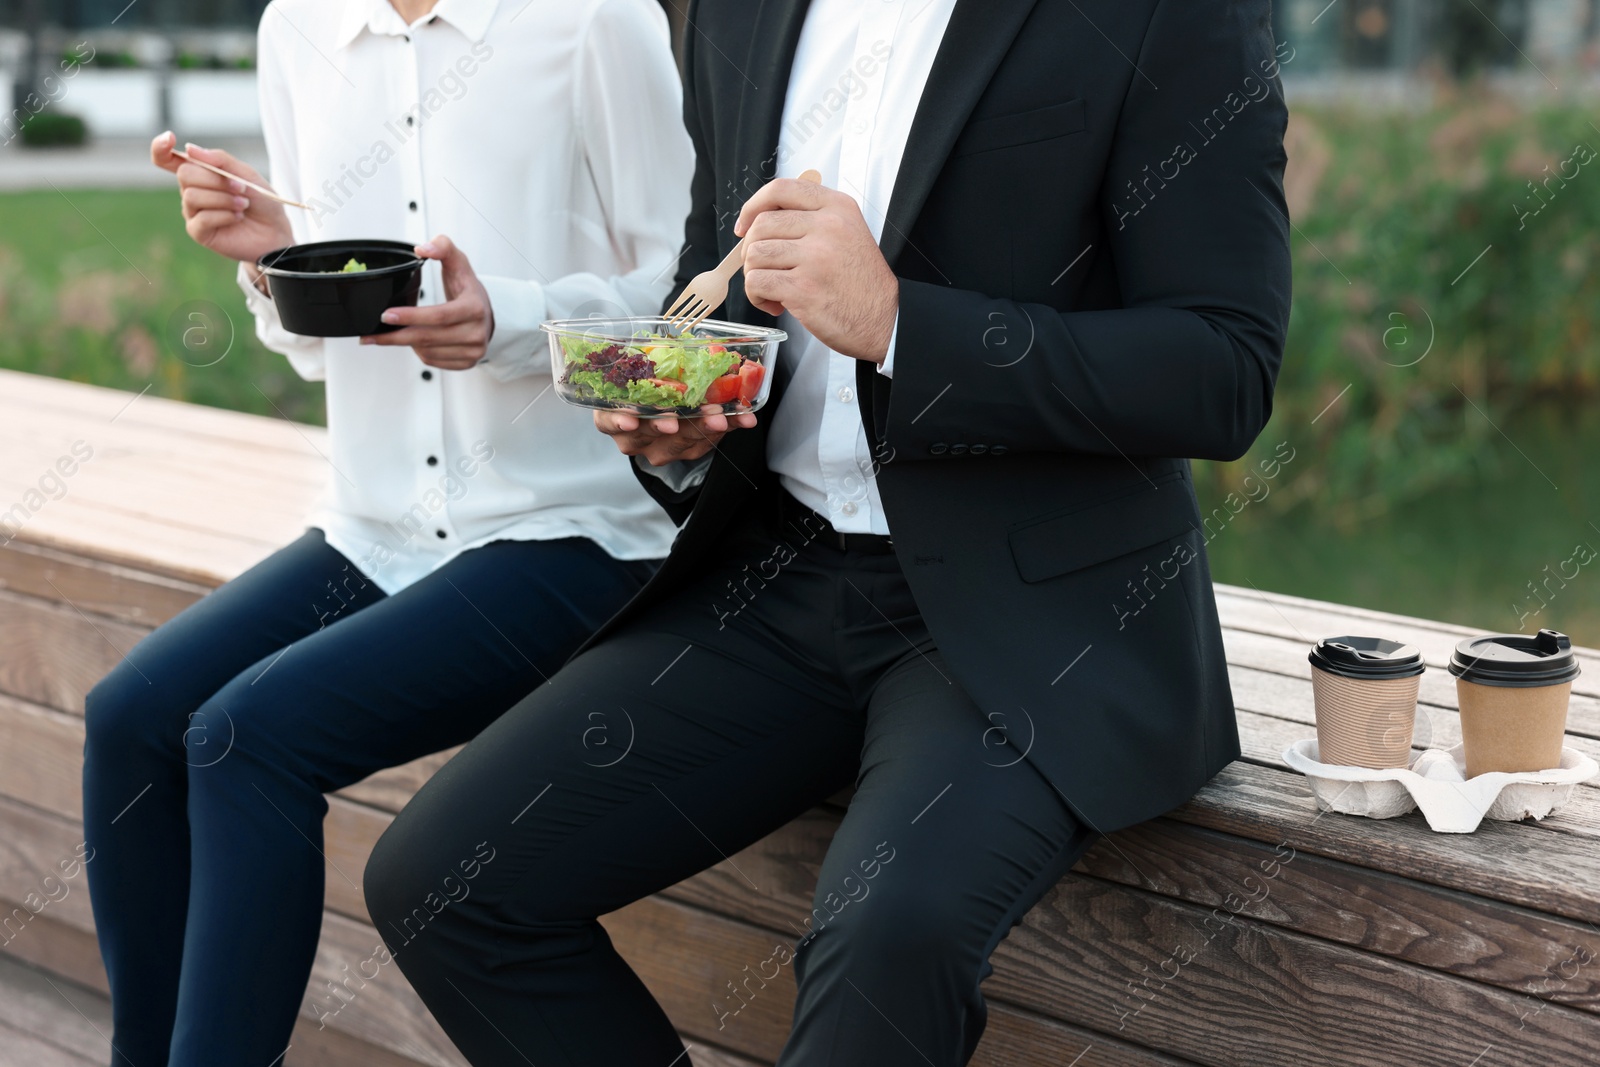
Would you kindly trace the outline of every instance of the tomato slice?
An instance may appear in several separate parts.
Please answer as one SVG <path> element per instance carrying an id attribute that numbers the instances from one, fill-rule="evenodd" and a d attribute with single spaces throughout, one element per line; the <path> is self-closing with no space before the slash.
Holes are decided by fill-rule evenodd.
<path id="1" fill-rule="evenodd" d="M 688 388 L 686 384 L 678 380 L 656 378 L 652 378 L 645 379 L 656 386 L 671 388 L 681 393 L 686 393 Z"/>
<path id="2" fill-rule="evenodd" d="M 736 371 L 724 375 L 712 381 L 708 387 L 705 398 L 705 402 L 711 404 L 724 404 L 739 399 L 741 382 L 740 374 Z"/>
<path id="3" fill-rule="evenodd" d="M 739 382 L 739 400 L 746 405 L 753 404 L 758 397 L 765 373 L 764 367 L 757 363 L 746 361 L 740 366 L 738 374 Z"/>

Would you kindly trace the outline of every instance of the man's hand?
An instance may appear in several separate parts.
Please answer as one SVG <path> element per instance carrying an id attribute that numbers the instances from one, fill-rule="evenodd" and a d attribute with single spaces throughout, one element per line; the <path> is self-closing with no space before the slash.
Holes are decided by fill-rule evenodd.
<path id="1" fill-rule="evenodd" d="M 383 313 L 383 322 L 404 327 L 392 332 L 362 337 L 359 343 L 385 346 L 410 346 L 425 364 L 443 369 L 464 370 L 476 365 L 485 355 L 494 331 L 494 317 L 487 292 L 465 256 L 447 236 L 441 235 L 414 250 L 420 257 L 440 260 L 446 301 L 438 305 L 390 308 Z"/>
<path id="2" fill-rule="evenodd" d="M 796 179 L 778 179 L 767 184 L 745 203 L 734 232 L 745 238 L 744 281 L 746 295 L 757 308 L 774 316 L 786 310 L 828 347 L 846 356 L 881 364 L 886 356 L 898 309 L 899 283 L 877 246 L 855 200 L 841 192 Z"/>
<path id="3" fill-rule="evenodd" d="M 594 414 L 595 428 L 614 439 L 620 451 L 629 456 L 642 456 L 653 466 L 661 466 L 677 460 L 696 460 L 709 453 L 730 430 L 754 428 L 757 420 L 753 413 L 743 413 L 728 417 L 713 407 L 710 413 L 700 417 L 683 419 L 669 418 L 643 419 L 621 412 L 596 410 Z"/>
<path id="4" fill-rule="evenodd" d="M 224 256 L 253 265 L 261 255 L 294 243 L 289 221 L 281 203 L 251 193 L 242 183 L 223 177 L 172 155 L 176 136 L 169 131 L 156 137 L 151 144 L 152 163 L 177 175 L 188 235 L 201 245 Z M 267 181 L 256 170 L 226 152 L 187 145 L 187 151 L 192 157 L 264 186 Z"/>

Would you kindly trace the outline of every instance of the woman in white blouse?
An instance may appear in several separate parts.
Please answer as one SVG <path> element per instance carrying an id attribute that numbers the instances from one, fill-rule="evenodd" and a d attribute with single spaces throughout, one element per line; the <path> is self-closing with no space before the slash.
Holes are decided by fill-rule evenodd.
<path id="1" fill-rule="evenodd" d="M 320 933 L 325 864 L 337 879 L 360 878 L 321 854 L 325 794 L 386 768 L 464 742 L 546 677 L 647 579 L 675 532 L 586 414 L 553 397 L 540 321 L 599 313 L 652 313 L 662 304 L 680 242 L 692 165 L 665 19 L 655 0 L 273 0 L 259 26 L 259 79 L 272 187 L 311 210 L 288 209 L 175 157 L 170 132 L 152 143 L 154 162 L 177 173 L 188 232 L 196 241 L 233 260 L 261 340 L 327 389 L 329 493 L 305 535 L 158 629 L 92 691 L 87 706 L 85 813 L 93 907 L 112 992 L 117 1061 L 148 1065 L 278 1064 L 288 1046 Z M 317 339 L 287 334 L 252 268 L 260 254 L 291 243 L 342 238 L 405 239 L 427 258 L 418 307 L 389 312 L 401 329 L 371 338 Z M 486 841 L 441 874 L 440 901 L 495 852 Z M 259 184 L 267 180 L 225 153 L 191 149 L 194 156 Z M 323 1024 L 354 995 L 344 987 L 310 1002 Z M 572 723 L 574 752 L 593 739 L 590 722 Z"/>

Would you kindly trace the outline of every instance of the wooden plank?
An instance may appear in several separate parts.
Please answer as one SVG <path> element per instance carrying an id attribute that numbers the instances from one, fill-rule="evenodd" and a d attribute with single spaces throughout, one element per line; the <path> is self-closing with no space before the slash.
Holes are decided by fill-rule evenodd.
<path id="1" fill-rule="evenodd" d="M 1298 774 L 1236 762 L 1203 787 L 1196 797 L 1170 814 L 1173 819 L 1273 845 L 1285 842 L 1299 851 L 1340 860 L 1359 867 L 1376 868 L 1408 878 L 1585 922 L 1600 914 L 1600 856 L 1591 841 L 1571 834 L 1537 832 L 1536 826 L 1487 821 L 1471 836 L 1436 834 L 1416 819 L 1374 820 L 1318 816 L 1305 779 Z"/>
<path id="2" fill-rule="evenodd" d="M 1310 729 L 1303 736 L 1314 733 L 1315 713 L 1310 681 L 1244 667 L 1229 666 L 1229 675 L 1236 708 L 1304 724 Z M 1448 748 L 1461 741 L 1460 713 L 1454 708 L 1419 704 L 1414 741 L 1420 747 Z M 1576 731 L 1579 727 L 1600 732 L 1600 717 L 1593 702 L 1586 698 L 1574 702 L 1566 745 L 1600 759 L 1600 738 Z M 1590 787 L 1600 787 L 1600 778 L 1583 783 Z"/>
<path id="3" fill-rule="evenodd" d="M 302 1011 L 303 1029 L 315 1030 L 320 1022 L 346 1036 L 410 1061 L 432 1067 L 466 1067 L 466 1061 L 439 1027 L 393 961 L 386 963 L 376 931 L 369 924 L 329 913 L 325 915 L 316 960 Z"/>
<path id="4" fill-rule="evenodd" d="M 688 1057 L 693 1067 L 771 1067 L 717 1048 L 686 1041 Z"/>
<path id="5" fill-rule="evenodd" d="M 0 659 L 0 691 L 61 710 L 82 714 L 86 693 L 149 631 L 104 617 L 92 617 L 72 607 L 0 590 Z"/>
<path id="6" fill-rule="evenodd" d="M 271 442 L 250 440 L 253 417 L 210 409 L 212 419 L 221 414 L 219 432 L 205 435 L 186 433 L 183 427 L 151 425 L 136 418 L 120 419 L 113 423 L 48 408 L 11 407 L 2 409 L 6 420 L 0 424 L 0 442 L 5 442 L 7 456 L 28 455 L 26 464 L 7 459 L 6 471 L 32 482 L 62 455 L 70 453 L 74 445 L 91 456 L 84 465 L 92 466 L 104 458 L 133 459 L 183 470 L 202 458 L 211 474 L 234 474 L 251 481 L 276 481 L 275 492 L 318 487 L 325 481 L 327 438 L 324 430 L 276 421 Z M 185 413 L 207 410 L 192 404 Z"/>
<path id="7" fill-rule="evenodd" d="M 1223 631 L 1229 667 L 1248 668 L 1274 673 L 1309 682 L 1311 669 L 1306 658 L 1307 646 L 1299 641 L 1231 629 Z M 1430 708 L 1458 709 L 1456 681 L 1445 669 L 1431 668 L 1420 677 L 1419 700 Z M 1570 700 L 1568 732 L 1590 737 L 1600 737 L 1600 699 L 1579 693 Z"/>
<path id="8" fill-rule="evenodd" d="M 82 718 L 0 695 L 0 794 L 78 820 L 82 814 L 81 778 L 84 728 Z"/>
<path id="9" fill-rule="evenodd" d="M 1532 1067 L 1583 1062 L 1600 1041 L 1600 1017 L 1240 918 L 1073 874 L 1010 938 L 1019 965 L 997 970 L 991 985 L 996 998 L 1045 1010 L 1074 1024 L 1118 1032 L 1131 1041 L 1204 1063 L 1243 1067 L 1271 1067 L 1304 1060 L 1312 1048 L 1318 1067 L 1367 1067 L 1392 1061 L 1420 1067 L 1462 1067 L 1493 1047 L 1498 1064 Z"/>
<path id="10" fill-rule="evenodd" d="M 1589 968 L 1575 980 L 1563 976 L 1574 956 L 1600 959 L 1600 930 L 1493 901 L 1294 852 L 1294 848 L 1247 841 L 1163 819 L 1118 833 L 1094 846 L 1076 870 L 1193 903 L 1218 907 L 1261 895 L 1263 886 L 1271 881 L 1271 897 L 1244 909 L 1248 916 L 1357 948 L 1519 992 L 1547 988 L 1552 1000 L 1600 1012 L 1600 970 Z M 667 890 L 664 896 L 772 929 L 797 933 L 810 907 L 817 866 L 838 823 L 837 815 L 816 808 L 732 858 L 760 889 L 755 891 L 732 869 L 722 864 Z M 997 968 L 1010 967 L 1010 951 L 1003 941 L 995 956 Z"/>
<path id="11" fill-rule="evenodd" d="M 34 1037 L 28 1032 L 0 1023 L 0 1067 L 97 1067 L 110 1053 L 109 1044 L 99 1060 L 80 1056 Z"/>
<path id="12" fill-rule="evenodd" d="M 34 1061 L 23 1057 L 12 1035 L 25 1034 L 38 1045 L 26 1047 L 29 1054 L 46 1055 L 46 1046 L 73 1058 L 64 1060 L 40 1059 L 39 1064 L 107 1063 L 111 1060 L 108 1040 L 95 1030 L 110 1034 L 110 1007 L 104 997 L 95 992 L 0 955 L 0 1026 L 8 1031 L 0 1040 L 0 1064 L 34 1067 Z"/>
<path id="13" fill-rule="evenodd" d="M 358 921 L 370 921 L 361 887 L 365 865 L 377 840 L 392 821 L 393 815 L 335 796 L 329 798 L 329 811 L 324 821 L 325 883 L 325 908 Z"/>
<path id="14" fill-rule="evenodd" d="M 210 590 L 208 586 L 168 579 L 147 572 L 15 541 L 0 548 L 0 589 L 46 600 L 70 602 L 92 617 L 102 616 L 137 626 L 154 628 L 177 614 Z"/>
<path id="15" fill-rule="evenodd" d="M 1274 847 L 1162 819 L 1123 831 L 1094 846 L 1075 869 L 1082 873 L 1203 906 L 1217 908 L 1369 952 L 1593 1012 L 1600 1012 L 1600 969 L 1581 962 L 1600 959 L 1600 931 L 1588 924 L 1555 919 L 1529 910 L 1296 852 L 1292 846 Z"/>
<path id="16" fill-rule="evenodd" d="M 70 879 L 60 877 L 58 863 L 75 855 L 82 829 L 73 821 L 0 798 L 0 900 L 6 901 L 0 921 L 24 904 L 29 893 L 44 894 L 49 903 L 21 909 L 30 918 L 14 920 L 3 946 L 6 953 L 103 992 L 107 985 L 93 934 L 93 920 L 84 873 Z M 364 1044 L 375 1042 L 374 1035 L 390 1034 L 389 1041 L 375 1041 L 400 1061 L 456 1067 L 462 1063 L 397 971 L 390 965 L 384 982 L 374 983 L 330 1019 L 327 1027 Z M 313 1032 L 321 1015 L 310 1009 L 328 995 L 326 983 L 344 981 L 346 964 L 358 973 L 361 962 L 371 956 L 378 939 L 369 924 L 326 912 L 323 937 L 307 998 L 306 1016 Z M 341 1063 L 388 1063 L 379 1058 L 344 1058 Z M 52 873 L 58 881 L 46 894 L 43 879 Z M 359 882 L 360 870 L 351 873 Z"/>
<path id="17" fill-rule="evenodd" d="M 379 771 L 360 782 L 340 790 L 338 795 L 384 810 L 397 813 L 426 781 L 464 746 L 457 747 L 423 757 L 400 766 Z"/>
<path id="18" fill-rule="evenodd" d="M 286 420 L 222 409 L 16 371 L 0 370 L 0 415 L 45 408 L 62 416 L 62 421 L 94 426 L 128 425 L 155 428 L 200 439 L 213 438 L 221 442 L 242 442 L 264 449 L 275 449 L 311 459 L 316 454 L 310 442 L 323 447 L 327 431 L 323 428 L 290 423 Z"/>
<path id="19" fill-rule="evenodd" d="M 602 919 L 624 958 L 634 967 L 680 1032 L 766 1062 L 774 1061 L 788 1032 L 795 992 L 790 968 L 786 967 L 763 989 L 758 989 L 737 1016 L 721 1018 L 711 1006 L 732 999 L 725 983 L 767 959 L 783 937 L 757 927 L 668 900 L 652 897 Z M 974 1067 L 1162 1067 L 1175 1067 L 1184 1061 L 1141 1048 L 1104 1033 L 1090 1031 L 991 1000 L 989 1028 L 973 1060 Z"/>
<path id="20" fill-rule="evenodd" d="M 94 934 L 67 922 L 57 921 L 48 911 L 41 914 L 29 925 L 26 936 L 18 937 L 5 944 L 0 955 L 49 972 L 84 987 L 104 993 L 107 989 L 106 975 Z"/>
<path id="21" fill-rule="evenodd" d="M 78 822 L 82 816 L 81 776 L 82 772 L 83 723 L 80 718 L 0 696 L 0 826 L 16 819 L 32 827 L 18 811 L 24 805 Z M 393 816 L 339 796 L 329 797 L 329 811 L 324 823 L 327 907 L 363 921 L 367 915 L 360 887 L 363 869 L 372 847 Z M 0 842 L 0 896 L 5 893 L 3 864 L 8 852 Z M 73 841 L 60 856 L 70 856 Z M 20 826 L 9 832 L 20 834 L 27 832 Z"/>
<path id="22" fill-rule="evenodd" d="M 1292 743 L 1313 734 L 1307 725 L 1242 710 L 1238 715 L 1243 761 L 1287 771 L 1281 753 Z M 1530 820 L 1517 824 L 1527 829 L 1569 833 L 1591 838 L 1600 838 L 1600 788 L 1582 788 L 1574 790 L 1564 805 L 1541 821 Z M 1421 814 L 1414 813 L 1401 818 L 1422 823 Z M 1357 817 L 1340 815 L 1340 819 Z"/>
<path id="23" fill-rule="evenodd" d="M 98 559 L 189 582 L 214 586 L 243 572 L 291 539 L 292 535 L 248 541 L 232 537 L 178 529 L 168 523 L 136 516 L 115 514 L 89 506 L 70 495 L 35 512 L 16 540 Z"/>
<path id="24" fill-rule="evenodd" d="M 1299 640 L 1306 648 L 1322 637 L 1365 630 L 1373 636 L 1391 636 L 1417 645 L 1430 666 L 1443 669 L 1459 639 L 1485 632 L 1448 623 L 1273 593 L 1268 593 L 1220 584 L 1215 585 L 1220 618 L 1224 627 Z M 1578 654 L 1586 671 L 1574 685 L 1574 691 L 1600 697 L 1600 650 L 1579 647 Z"/>
<path id="25" fill-rule="evenodd" d="M 1503 850 L 1461 848 L 1460 839 L 1431 834 L 1417 819 L 1381 823 L 1337 817 L 1324 819 L 1306 812 L 1311 824 L 1326 827 L 1330 839 L 1366 838 L 1365 850 L 1345 846 L 1341 859 L 1364 867 L 1385 866 L 1396 854 L 1412 861 L 1411 877 L 1477 893 L 1496 879 L 1527 887 L 1530 873 L 1542 870 L 1546 886 L 1557 886 L 1569 895 L 1586 891 L 1594 899 L 1594 879 L 1583 887 L 1580 872 L 1559 859 L 1553 870 L 1537 841 L 1526 837 L 1526 827 L 1485 827 L 1480 834 L 1508 831 L 1521 852 L 1536 858 L 1521 875 L 1505 876 Z M 764 889 L 756 894 L 723 864 L 669 891 L 674 897 L 731 913 L 771 928 L 794 931 L 807 912 L 819 862 L 837 824 L 837 814 L 818 809 L 737 855 L 733 861 Z M 81 723 L 70 716 L 12 701 L 0 703 L 0 781 L 9 795 L 70 815 L 77 815 Z M 359 882 L 371 849 L 391 819 L 386 812 L 333 796 L 324 828 L 327 907 L 355 919 L 367 918 Z M 1499 979 L 1491 979 L 1473 957 L 1429 964 L 1514 988 L 1561 960 L 1546 957 L 1559 949 L 1559 941 L 1528 941 L 1528 922 L 1513 915 L 1505 935 L 1510 939 L 1520 922 L 1523 941 L 1500 948 L 1506 958 L 1491 960 Z M 1592 843 L 1577 842 L 1591 873 L 1600 873 Z M 1384 881 L 1366 871 L 1352 872 L 1340 885 Z M 1414 927 L 1438 924 L 1425 909 L 1408 920 Z M 1129 862 L 1143 868 L 1161 859 L 1132 851 Z M 1586 1003 L 1593 990 L 1567 989 L 1566 999 Z M 1281 827 L 1285 808 L 1280 799 L 1274 806 L 1275 826 Z M 1567 936 L 1581 938 L 1582 930 L 1566 927 Z M 1319 936 L 1332 937 L 1325 929 L 1312 928 Z M 1281 840 L 1296 841 L 1286 829 Z M 1563 856 L 1573 850 L 1561 841 Z"/>
<path id="26" fill-rule="evenodd" d="M 102 441 L 96 442 L 93 458 L 80 464 L 55 495 L 34 500 L 40 516 L 67 500 L 114 515 L 165 524 L 176 532 L 214 533 L 247 542 L 278 540 L 296 527 L 320 497 L 327 483 L 327 473 L 281 472 L 263 466 L 260 456 L 213 447 L 186 454 L 162 454 L 154 443 L 117 449 Z M 24 501 L 43 472 L 50 471 L 65 453 L 45 441 L 8 439 L 0 431 L 0 454 L 7 455 L 6 467 L 0 471 L 0 501 Z"/>
<path id="27" fill-rule="evenodd" d="M 301 1017 L 296 1023 L 283 1067 L 420 1067 L 417 1061 L 344 1033 L 331 1026 L 319 1029 L 315 1022 Z"/>

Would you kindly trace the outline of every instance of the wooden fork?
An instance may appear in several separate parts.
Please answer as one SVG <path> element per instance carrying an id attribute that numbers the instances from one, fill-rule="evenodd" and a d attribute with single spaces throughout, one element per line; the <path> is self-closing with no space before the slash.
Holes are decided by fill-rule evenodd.
<path id="1" fill-rule="evenodd" d="M 699 325 L 711 312 L 726 300 L 731 279 L 743 267 L 744 241 L 742 237 L 717 266 L 694 277 L 678 298 L 666 311 L 668 325 L 682 333 L 687 333 Z M 800 175 L 800 180 L 820 184 L 821 176 L 817 170 L 807 170 Z"/>

